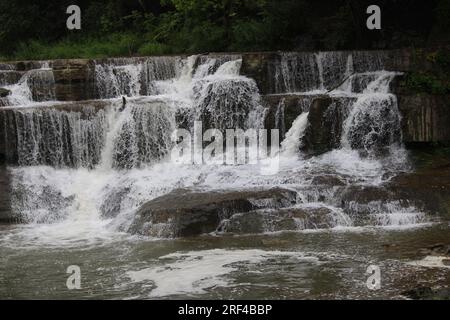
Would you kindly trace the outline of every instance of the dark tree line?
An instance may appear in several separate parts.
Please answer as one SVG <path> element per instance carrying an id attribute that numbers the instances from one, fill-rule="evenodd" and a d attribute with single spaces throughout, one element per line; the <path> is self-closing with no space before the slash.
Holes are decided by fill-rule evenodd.
<path id="1" fill-rule="evenodd" d="M 301 50 L 364 49 L 378 49 L 412 46 L 419 47 L 447 44 L 449 39 L 450 0 L 300 0 L 92 0 L 0 0 L 0 56 L 32 55 L 42 51 L 42 55 L 95 55 L 99 52 L 109 55 L 130 54 L 188 53 L 214 51 Z M 66 8 L 71 4 L 78 4 L 82 11 L 82 29 L 74 31 L 66 30 Z M 366 27 L 366 7 L 371 4 L 379 4 L 382 14 L 382 29 L 370 31 Z M 53 51 L 46 50 L 53 47 L 58 48 Z"/>

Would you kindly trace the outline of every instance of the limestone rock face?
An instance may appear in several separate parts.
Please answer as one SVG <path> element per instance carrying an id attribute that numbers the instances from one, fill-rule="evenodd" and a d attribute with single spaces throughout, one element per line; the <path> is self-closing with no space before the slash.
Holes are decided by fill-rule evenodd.
<path id="1" fill-rule="evenodd" d="M 199 192 L 186 189 L 179 189 L 146 203 L 139 209 L 131 226 L 128 231 L 134 234 L 161 237 L 188 237 L 216 231 L 222 220 L 230 218 L 233 214 L 247 212 L 263 208 L 279 208 L 292 205 L 296 199 L 296 193 L 290 190 L 277 188 L 266 190 L 222 191 Z"/>
<path id="2" fill-rule="evenodd" d="M 399 109 L 402 115 L 402 123 L 403 141 L 407 144 L 419 144 L 433 142 L 443 142 L 450 143 L 450 105 L 449 101 L 450 96 L 446 95 L 436 95 L 418 94 L 416 95 L 398 95 L 398 103 Z"/>
<path id="3" fill-rule="evenodd" d="M 0 164 L 0 223 L 10 222 L 13 218 L 11 214 L 10 201 L 9 195 L 10 197 L 10 189 L 9 191 L 10 186 L 9 175 L 6 167 Z"/>
<path id="4" fill-rule="evenodd" d="M 259 89 L 262 94 L 266 94 L 273 93 L 275 84 L 274 83 L 275 80 L 267 76 L 269 65 L 275 60 L 279 60 L 279 55 L 274 52 L 272 53 L 246 53 L 242 55 L 242 59 L 241 74 L 249 77 L 253 79 L 257 82 Z"/>
<path id="5" fill-rule="evenodd" d="M 322 208 L 284 208 L 276 210 L 262 210 L 245 213 L 239 213 L 232 216 L 229 220 L 225 221 L 221 227 L 221 231 L 240 234 L 286 231 L 291 231 L 309 229 L 318 229 L 331 228 L 335 226 L 333 215 L 330 209 L 324 207 Z"/>
<path id="6" fill-rule="evenodd" d="M 7 85 L 11 85 L 16 83 L 19 82 L 20 79 L 24 73 L 24 72 L 13 70 L 2 70 L 0 67 L 0 85 L 4 86 Z"/>
<path id="7" fill-rule="evenodd" d="M 280 139 L 284 139 L 287 132 L 296 118 L 303 112 L 308 112 L 312 101 L 316 96 L 314 95 L 295 95 L 287 94 L 285 95 L 269 95 L 263 96 L 262 101 L 267 110 L 265 121 L 265 128 L 270 129 L 280 129 Z"/>
<path id="8" fill-rule="evenodd" d="M 55 60 L 53 63 L 53 71 L 55 82 L 55 91 L 56 99 L 62 101 L 75 101 L 93 99 L 95 95 L 94 78 L 94 65 L 92 60 L 80 59 L 72 59 L 68 60 L 64 59 L 62 60 Z"/>
<path id="9" fill-rule="evenodd" d="M 7 96 L 12 92 L 9 90 L 4 88 L 0 88 L 0 97 L 2 97 L 2 98 Z"/>
<path id="10" fill-rule="evenodd" d="M 347 106 L 352 98 L 333 98 L 326 96 L 315 98 L 311 106 L 308 117 L 308 125 L 305 131 L 303 151 L 307 154 L 312 155 L 318 155 L 336 148 L 339 148 L 342 134 L 342 126 L 348 111 Z"/>

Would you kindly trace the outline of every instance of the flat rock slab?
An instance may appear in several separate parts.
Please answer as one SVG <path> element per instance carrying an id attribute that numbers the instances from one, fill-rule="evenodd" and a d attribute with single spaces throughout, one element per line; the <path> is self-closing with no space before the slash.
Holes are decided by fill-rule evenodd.
<path id="1" fill-rule="evenodd" d="M 291 190 L 279 188 L 273 188 L 264 190 L 258 189 L 235 191 L 195 191 L 187 189 L 177 189 L 168 194 L 145 203 L 138 211 L 132 224 L 128 231 L 134 234 L 168 238 L 175 237 L 188 237 L 216 231 L 222 220 L 230 218 L 233 214 L 247 212 L 264 208 L 281 208 L 293 205 L 296 201 L 296 192 Z"/>

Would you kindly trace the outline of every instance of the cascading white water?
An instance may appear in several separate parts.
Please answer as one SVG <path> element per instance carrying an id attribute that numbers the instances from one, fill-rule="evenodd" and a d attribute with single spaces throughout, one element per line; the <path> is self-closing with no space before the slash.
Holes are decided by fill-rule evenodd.
<path id="1" fill-rule="evenodd" d="M 290 130 L 286 134 L 284 141 L 282 141 L 281 146 L 282 154 L 285 156 L 294 156 L 298 155 L 298 151 L 300 148 L 302 138 L 308 122 L 308 118 L 309 112 L 304 112 L 298 116 L 294 121 Z"/>
<path id="2" fill-rule="evenodd" d="M 80 112 L 72 112 L 60 111 L 49 108 L 28 109 L 24 108 L 16 108 L 0 116 L 3 121 L 4 128 L 11 128 L 5 131 L 5 138 L 11 145 L 7 150 L 6 158 L 15 159 L 20 166 L 41 165 L 49 165 L 55 167 L 92 167 L 98 163 L 104 142 L 105 122 L 105 114 L 103 110 L 98 111 L 91 107 L 87 106 Z"/>
<path id="3" fill-rule="evenodd" d="M 341 141 L 343 148 L 362 149 L 369 153 L 375 149 L 382 147 L 388 147 L 401 142 L 400 118 L 400 114 L 397 107 L 397 101 L 395 96 L 388 93 L 390 83 L 397 73 L 389 72 L 378 72 L 373 81 L 367 83 L 367 86 L 363 93 L 358 95 L 356 100 L 351 107 L 349 114 L 343 125 L 343 135 Z"/>
<path id="4" fill-rule="evenodd" d="M 42 230 L 64 242 L 64 228 L 74 237 L 101 237 L 104 231 L 126 230 L 135 212 L 142 203 L 167 193 L 176 188 L 195 186 L 206 190 L 223 189 L 240 189 L 258 186 L 288 186 L 298 192 L 305 210 L 324 207 L 337 217 L 334 226 L 352 226 L 352 220 L 337 202 L 333 189 L 323 190 L 311 188 L 311 177 L 327 175 L 330 171 L 351 183 L 378 184 L 386 169 L 379 159 L 362 157 L 352 149 L 362 147 L 368 150 L 380 140 L 383 145 L 400 147 L 396 131 L 399 119 L 394 95 L 388 93 L 389 83 L 396 74 L 380 71 L 360 72 L 363 58 L 345 54 L 316 54 L 282 54 L 281 67 L 274 74 L 279 92 L 314 91 L 322 92 L 331 89 L 348 76 L 347 81 L 331 93 L 333 97 L 354 97 L 356 102 L 351 105 L 343 130 L 342 148 L 318 157 L 299 159 L 298 152 L 308 121 L 308 108 L 295 120 L 281 145 L 280 172 L 273 176 L 261 176 L 259 166 L 244 165 L 239 167 L 214 165 L 194 166 L 180 164 L 167 158 L 172 144 L 170 137 L 173 130 L 180 125 L 190 128 L 194 120 L 203 120 L 206 127 L 223 128 L 262 128 L 265 113 L 255 81 L 238 74 L 243 60 L 238 56 L 221 57 L 155 58 L 135 61 L 129 60 L 113 63 L 99 62 L 96 66 L 96 86 L 100 98 L 116 98 L 127 94 L 125 109 L 121 110 L 122 101 L 112 99 L 109 107 L 86 116 L 81 113 L 50 110 L 14 111 L 17 116 L 7 120 L 15 123 L 18 135 L 17 146 L 19 162 L 23 167 L 13 170 L 13 184 L 17 194 L 14 199 L 14 210 L 27 221 L 45 224 L 34 228 L 33 238 Z M 419 221 L 416 216 L 393 217 L 380 208 L 383 218 L 372 220 L 373 225 L 405 224 Z M 390 212 L 395 214 L 410 213 L 414 210 L 397 210 Z M 53 231 L 50 222 L 58 224 Z M 355 80 L 359 89 L 355 90 Z"/>
<path id="5" fill-rule="evenodd" d="M 111 98 L 123 95 L 128 96 L 134 96 L 139 95 L 141 89 L 140 74 L 142 71 L 142 64 L 118 66 L 114 65 L 107 65 L 95 64 L 95 75 L 98 94 L 99 98 Z"/>

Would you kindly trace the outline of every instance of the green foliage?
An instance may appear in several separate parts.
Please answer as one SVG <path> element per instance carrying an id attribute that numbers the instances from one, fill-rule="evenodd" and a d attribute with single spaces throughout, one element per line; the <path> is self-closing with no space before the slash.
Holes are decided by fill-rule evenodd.
<path id="1" fill-rule="evenodd" d="M 422 30 L 433 30 L 438 42 L 448 38 L 450 15 L 450 0 L 437 0 L 430 3 L 417 0 L 408 1 L 408 11 L 400 1 L 379 0 L 382 10 L 388 6 L 390 11 L 384 11 L 382 32 L 368 31 L 365 25 L 366 9 L 371 0 L 161 0 L 16 0 L 12 1 L 0 0 L 0 55 L 12 59 L 26 58 L 31 59 L 81 57 L 95 57 L 125 55 L 144 55 L 172 53 L 199 53 L 217 51 L 318 50 L 372 49 L 409 45 L 414 45 L 415 38 L 419 44 L 427 43 L 429 35 Z M 82 10 L 82 29 L 69 31 L 66 27 L 66 7 L 71 4 L 78 4 Z M 439 53 L 428 57 L 430 62 L 448 66 L 450 56 Z M 418 83 L 434 83 L 422 80 Z M 421 24 L 414 23 L 420 18 Z"/>
<path id="2" fill-rule="evenodd" d="M 20 44 L 19 48 L 15 53 L 14 58 L 18 60 L 45 59 L 72 58 L 100 58 L 112 56 L 125 56 L 132 55 L 137 53 L 142 44 L 141 40 L 136 35 L 126 34 L 113 34 L 103 39 L 91 38 L 83 40 L 72 40 L 68 39 L 57 42 L 50 45 L 42 41 L 35 40 L 25 43 Z"/>
<path id="3" fill-rule="evenodd" d="M 170 50 L 170 48 L 162 44 L 155 42 L 150 42 L 143 44 L 138 50 L 138 54 L 142 56 L 161 55 L 173 53 Z"/>
<path id="4" fill-rule="evenodd" d="M 406 87 L 410 90 L 415 92 L 419 92 L 435 94 L 450 94 L 450 86 L 448 82 L 442 79 L 440 79 L 435 75 L 428 72 L 414 72 L 407 75 L 405 82 Z"/>
<path id="5" fill-rule="evenodd" d="M 444 69 L 441 71 L 444 71 L 448 73 L 446 74 L 450 73 L 450 52 L 448 51 L 441 50 L 437 52 L 435 60 L 439 67 L 441 67 Z"/>

